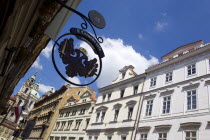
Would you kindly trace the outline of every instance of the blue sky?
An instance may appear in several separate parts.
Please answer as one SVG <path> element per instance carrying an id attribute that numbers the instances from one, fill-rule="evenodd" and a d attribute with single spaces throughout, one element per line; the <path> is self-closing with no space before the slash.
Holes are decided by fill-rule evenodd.
<path id="1" fill-rule="evenodd" d="M 99 80 L 90 86 L 95 90 L 108 84 L 118 76 L 118 70 L 125 65 L 134 64 L 136 73 L 142 73 L 149 66 L 161 61 L 161 56 L 180 46 L 199 40 L 203 40 L 206 44 L 209 42 L 210 24 L 210 8 L 209 10 L 210 0 L 176 0 L 172 1 L 166 0 L 113 0 L 83 0 L 80 4 L 77 10 L 86 15 L 87 15 L 89 10 L 97 10 L 105 17 L 107 26 L 103 30 L 96 29 L 97 34 L 104 37 L 104 43 L 100 45 L 103 47 L 106 56 L 103 60 L 103 67 L 102 74 Z M 50 51 L 52 44 L 49 44 L 47 48 L 41 53 L 38 59 L 21 80 L 15 88 L 14 93 L 17 93 L 23 83 L 34 73 L 38 70 L 37 79 L 37 83 L 40 79 L 41 85 L 40 94 L 52 87 L 59 89 L 63 84 L 67 84 L 58 75 L 55 71 L 52 64 Z M 76 27 L 80 28 L 82 21 L 80 17 L 74 14 L 70 18 L 60 34 L 67 33 L 71 27 Z M 89 28 L 87 32 L 92 32 Z M 80 79 L 72 79 L 77 81 Z"/>

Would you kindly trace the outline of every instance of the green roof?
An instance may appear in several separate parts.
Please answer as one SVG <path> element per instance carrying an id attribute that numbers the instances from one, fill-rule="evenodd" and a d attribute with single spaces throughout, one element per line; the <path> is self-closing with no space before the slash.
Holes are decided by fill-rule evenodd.
<path id="1" fill-rule="evenodd" d="M 35 96 L 36 98 L 40 99 L 40 95 L 39 94 L 36 90 L 32 89 L 31 91 L 31 95 Z"/>

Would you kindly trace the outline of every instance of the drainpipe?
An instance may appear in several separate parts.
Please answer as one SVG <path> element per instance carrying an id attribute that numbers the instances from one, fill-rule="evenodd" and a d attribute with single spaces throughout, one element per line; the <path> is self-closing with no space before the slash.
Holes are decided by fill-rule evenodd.
<path id="1" fill-rule="evenodd" d="M 136 118 L 134 125 L 134 130 L 132 132 L 131 136 L 131 140 L 135 140 L 136 139 L 136 135 L 137 131 L 140 118 L 142 107 L 142 102 L 144 98 L 144 97 L 143 95 L 143 99 L 141 95 L 143 92 L 144 86 L 144 82 L 146 78 L 147 77 L 144 77 L 142 87 L 139 98 L 138 107 L 137 111 Z M 133 137 L 134 134 L 134 139 Z"/>

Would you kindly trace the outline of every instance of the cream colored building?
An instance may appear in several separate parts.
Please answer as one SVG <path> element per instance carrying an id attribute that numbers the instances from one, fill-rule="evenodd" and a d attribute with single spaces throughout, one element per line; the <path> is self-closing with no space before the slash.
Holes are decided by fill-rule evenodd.
<path id="1" fill-rule="evenodd" d="M 141 111 L 140 120 L 138 124 L 138 132 L 135 138 L 138 140 L 209 140 L 210 138 L 210 43 L 206 44 L 202 41 L 197 41 L 177 48 L 162 57 L 163 60 L 164 61 L 147 69 L 146 72 L 147 73 L 142 95 L 143 97 L 143 105 Z"/>
<path id="2" fill-rule="evenodd" d="M 80 90 L 82 94 L 85 91 L 92 91 L 91 89 L 87 87 L 83 87 L 79 88 L 70 87 L 70 85 L 65 85 L 60 88 L 60 89 L 55 91 L 55 92 L 50 91 L 43 95 L 42 99 L 35 103 L 34 108 L 31 112 L 30 115 L 29 120 L 35 120 L 36 123 L 28 139 L 37 140 L 48 140 L 49 137 L 52 131 L 57 119 L 59 115 L 59 110 L 63 108 L 66 104 L 69 99 L 73 96 L 74 98 L 74 94 L 79 92 Z"/>
<path id="3" fill-rule="evenodd" d="M 135 127 L 133 127 L 137 125 L 137 117 L 139 112 L 140 100 L 140 96 L 139 96 L 143 89 L 143 82 L 145 78 L 145 74 L 138 75 L 133 71 L 134 67 L 130 65 L 125 67 L 119 71 L 119 75 L 115 81 L 113 81 L 111 85 L 99 89 L 100 94 L 96 103 L 94 111 L 91 117 L 90 123 L 87 129 L 87 135 L 86 140 L 130 140 L 134 135 L 135 131 Z"/>
<path id="4" fill-rule="evenodd" d="M 90 121 L 91 116 L 96 102 L 95 91 L 94 91 L 88 87 L 84 87 L 86 88 L 74 88 L 76 89 L 72 96 L 71 97 L 67 102 L 64 107 L 60 109 L 59 117 L 58 118 L 51 133 L 49 140 L 84 140 L 84 138 L 86 134 L 86 129 Z"/>

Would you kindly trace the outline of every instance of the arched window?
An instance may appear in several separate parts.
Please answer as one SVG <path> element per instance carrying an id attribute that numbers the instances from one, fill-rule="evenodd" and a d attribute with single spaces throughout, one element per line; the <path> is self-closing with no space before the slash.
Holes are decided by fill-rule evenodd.
<path id="1" fill-rule="evenodd" d="M 25 93 L 27 93 L 28 89 L 27 87 L 25 90 Z"/>

